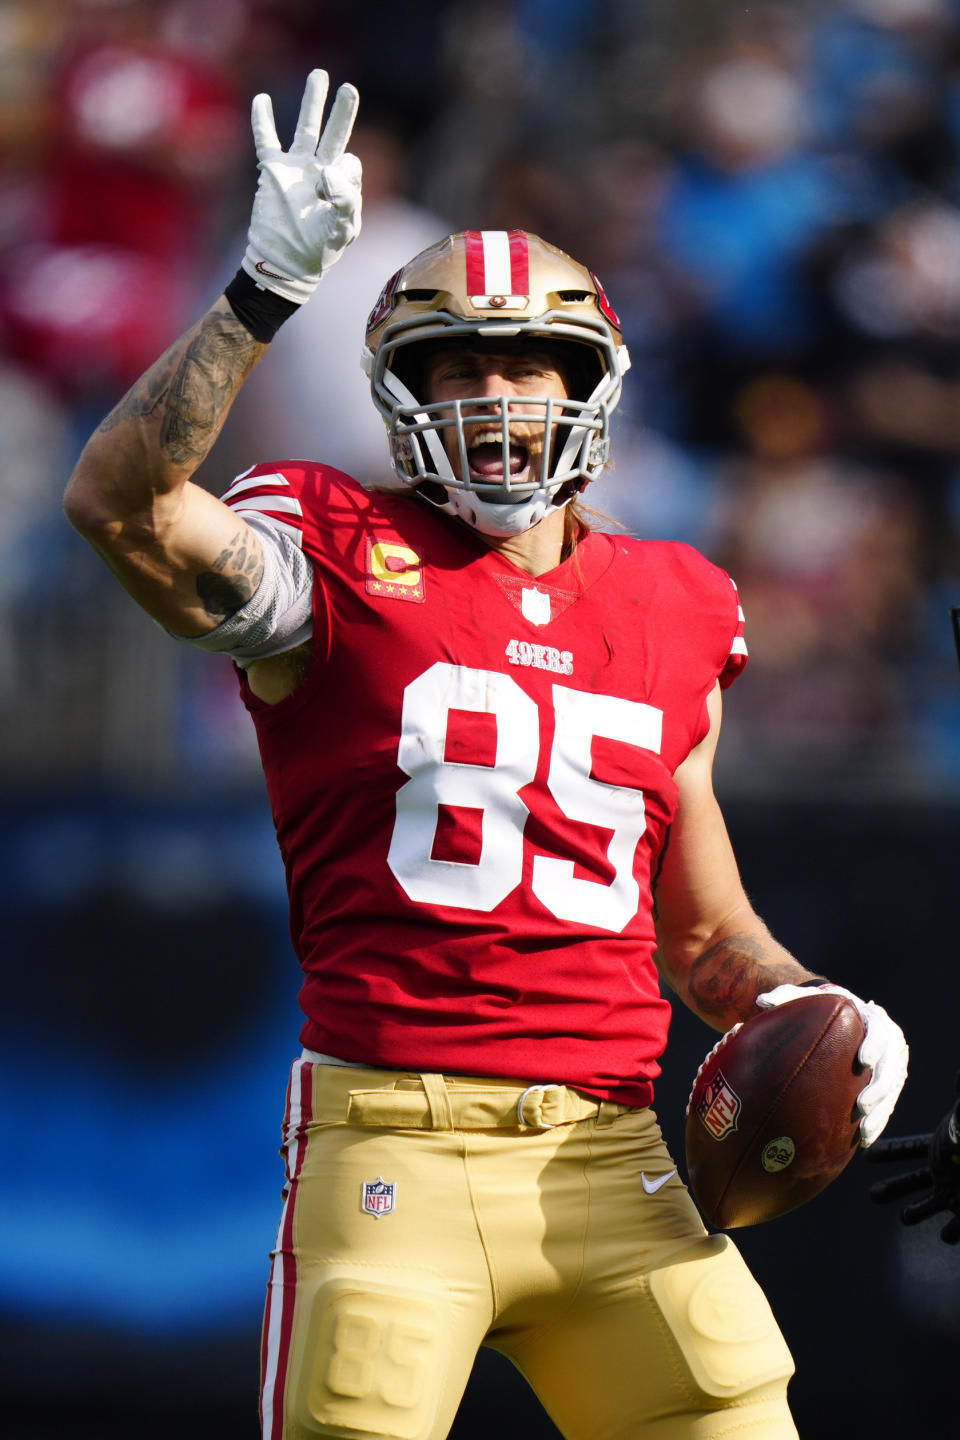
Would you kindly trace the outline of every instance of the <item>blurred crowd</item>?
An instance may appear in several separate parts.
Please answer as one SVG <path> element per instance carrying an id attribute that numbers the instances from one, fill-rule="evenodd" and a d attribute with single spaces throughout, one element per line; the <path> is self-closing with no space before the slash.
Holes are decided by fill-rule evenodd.
<path id="1" fill-rule="evenodd" d="M 230 666 L 172 645 L 129 603 L 60 517 L 60 492 L 84 437 L 141 371 L 213 298 L 238 265 L 255 177 L 247 114 L 253 93 L 272 93 L 281 137 L 290 135 L 307 69 L 318 63 L 358 85 L 363 109 L 354 144 L 365 165 L 364 233 L 250 381 L 200 479 L 216 491 L 253 461 L 311 455 L 368 478 L 386 463 L 386 443 L 358 366 L 363 320 L 387 276 L 416 251 L 454 228 L 524 228 L 543 235 L 598 271 L 619 313 L 634 363 L 615 433 L 614 466 L 589 499 L 631 534 L 689 540 L 732 573 L 742 593 L 752 660 L 729 702 L 720 783 L 736 793 L 955 795 L 960 787 L 960 695 L 947 610 L 960 590 L 960 0 L 841 0 L 734 5 L 718 0 L 411 0 L 403 3 L 298 0 L 0 0 L 0 711 L 6 724 L 0 763 L 6 785 L 256 783 L 251 733 L 233 698 Z"/>

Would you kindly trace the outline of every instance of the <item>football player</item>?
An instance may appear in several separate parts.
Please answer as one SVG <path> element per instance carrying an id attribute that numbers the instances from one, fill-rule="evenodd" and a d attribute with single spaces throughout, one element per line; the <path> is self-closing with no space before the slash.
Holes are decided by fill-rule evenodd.
<path id="1" fill-rule="evenodd" d="M 266 1440 L 322 1435 L 437 1440 L 448 1433 L 480 1344 L 502 1350 L 522 1371 L 566 1437 L 794 1437 L 786 1396 L 792 1361 L 766 1300 L 727 1236 L 706 1233 L 650 1109 L 670 1012 L 658 978 L 718 1031 L 824 982 L 777 945 L 746 899 L 710 778 L 725 688 L 746 663 L 741 614 L 731 579 L 686 545 L 641 542 L 592 530 L 578 498 L 607 462 L 610 419 L 628 362 L 618 319 L 594 274 L 545 242 L 522 232 L 461 232 L 417 256 L 387 283 L 369 319 L 363 358 L 390 443 L 379 493 L 320 463 L 255 464 L 217 499 L 192 482 L 247 374 L 360 229 L 360 172 L 347 148 L 358 96 L 343 85 L 323 125 L 327 75 L 310 74 L 291 150 L 281 149 L 266 95 L 252 105 L 260 175 L 242 269 L 204 317 L 138 382 L 88 442 L 69 485 L 66 512 L 140 604 L 173 634 L 232 657 L 255 725 L 289 887 L 292 937 L 303 969 L 301 1053 L 292 1064 L 283 1132 L 287 1179 L 263 1329 L 262 1412 Z M 879 1005 L 854 999 L 866 1023 L 861 1138 L 868 1146 L 886 1123 L 907 1070 L 904 1035 Z"/>

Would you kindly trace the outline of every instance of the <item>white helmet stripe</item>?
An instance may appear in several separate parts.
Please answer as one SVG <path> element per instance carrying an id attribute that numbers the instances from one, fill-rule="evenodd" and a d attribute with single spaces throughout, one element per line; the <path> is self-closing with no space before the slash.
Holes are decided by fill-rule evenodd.
<path id="1" fill-rule="evenodd" d="M 508 233 L 503 231 L 480 231 L 483 248 L 484 276 L 484 288 L 480 293 L 485 294 L 513 295 L 511 255 Z"/>

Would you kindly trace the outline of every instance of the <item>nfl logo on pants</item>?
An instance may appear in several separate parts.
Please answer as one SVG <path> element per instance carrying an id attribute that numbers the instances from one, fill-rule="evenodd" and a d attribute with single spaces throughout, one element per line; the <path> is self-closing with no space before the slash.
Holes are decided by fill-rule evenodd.
<path id="1" fill-rule="evenodd" d="M 386 1182 L 379 1175 L 374 1182 L 363 1182 L 362 1189 L 362 1208 L 364 1212 L 371 1214 L 377 1218 L 390 1213 L 394 1210 L 396 1186 L 395 1182 Z"/>

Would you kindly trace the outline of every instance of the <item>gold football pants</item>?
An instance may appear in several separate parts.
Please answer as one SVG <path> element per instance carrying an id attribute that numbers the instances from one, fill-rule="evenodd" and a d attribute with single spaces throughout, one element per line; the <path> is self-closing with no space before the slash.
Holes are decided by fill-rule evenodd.
<path id="1" fill-rule="evenodd" d="M 284 1142 L 287 1182 L 263 1325 L 263 1439 L 440 1440 L 449 1432 L 479 1346 L 488 1345 L 510 1357 L 568 1440 L 797 1440 L 785 1397 L 792 1359 L 761 1290 L 728 1237 L 707 1234 L 661 1138 L 654 1112 L 598 1103 L 569 1089 L 528 1087 L 514 1082 L 336 1067 L 297 1060 L 291 1074 Z"/>

